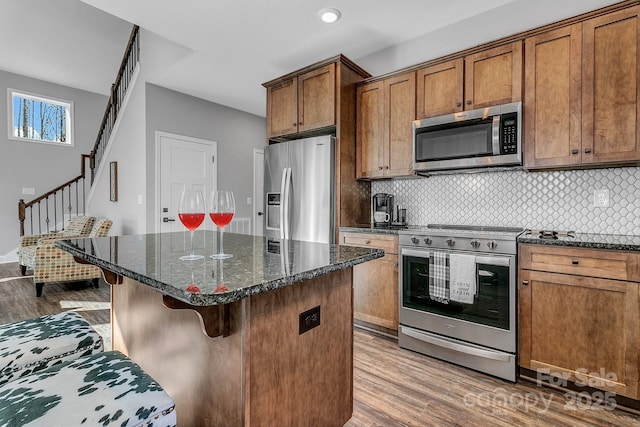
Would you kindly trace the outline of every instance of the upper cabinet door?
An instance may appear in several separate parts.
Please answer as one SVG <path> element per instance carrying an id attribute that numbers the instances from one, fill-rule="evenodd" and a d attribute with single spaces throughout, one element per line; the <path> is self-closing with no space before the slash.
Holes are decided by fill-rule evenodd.
<path id="1" fill-rule="evenodd" d="M 298 132 L 298 77 L 293 78 L 273 86 L 267 88 L 267 133 L 269 137 L 272 137 L 294 133 Z"/>
<path id="2" fill-rule="evenodd" d="M 498 47 L 467 56 L 465 60 L 465 102 L 464 109 L 467 110 L 520 101 L 522 97 L 522 43 L 518 41 L 507 45 Z"/>
<path id="3" fill-rule="evenodd" d="M 632 162 L 640 161 L 640 146 L 638 134 L 640 117 L 638 81 L 640 76 L 639 35 L 639 7 L 636 6 L 585 21 L 583 25 L 584 37 L 583 66 L 583 100 L 582 157 L 583 163 Z"/>
<path id="4" fill-rule="evenodd" d="M 412 143 L 413 139 L 413 132 L 412 123 L 415 119 L 415 95 L 416 91 L 415 74 L 412 72 L 385 80 L 385 115 L 387 123 L 385 128 L 387 145 L 385 144 L 384 154 L 385 176 L 407 176 L 412 175 L 413 155 Z"/>
<path id="5" fill-rule="evenodd" d="M 298 109 L 298 131 L 302 132 L 323 127 L 335 125 L 335 102 L 336 96 L 335 65 L 333 63 L 318 69 L 308 72 L 298 77 Z"/>
<path id="6" fill-rule="evenodd" d="M 525 42 L 525 98 L 524 102 L 525 126 L 524 141 L 525 139 L 525 168 L 561 166 L 581 163 L 581 60 L 582 24 L 575 24 L 529 38 Z"/>
<path id="7" fill-rule="evenodd" d="M 431 117 L 463 111 L 464 62 L 462 58 L 444 63 L 431 66 L 418 70 L 416 74 L 417 96 L 416 102 L 417 114 L 417 119 Z"/>
<path id="8" fill-rule="evenodd" d="M 356 155 L 357 167 L 356 172 L 357 178 L 369 178 L 382 176 L 383 172 L 383 147 L 385 143 L 384 106 L 384 81 L 379 81 L 357 87 L 357 122 L 356 143 L 357 151 Z"/>

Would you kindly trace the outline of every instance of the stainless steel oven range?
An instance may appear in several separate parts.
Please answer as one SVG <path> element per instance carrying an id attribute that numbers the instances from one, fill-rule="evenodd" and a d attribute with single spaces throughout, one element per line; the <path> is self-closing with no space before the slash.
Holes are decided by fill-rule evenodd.
<path id="1" fill-rule="evenodd" d="M 430 225 L 425 228 L 399 231 L 399 346 L 512 381 L 516 380 L 516 311 L 517 237 L 523 232 L 523 228 L 486 227 L 447 225 Z"/>

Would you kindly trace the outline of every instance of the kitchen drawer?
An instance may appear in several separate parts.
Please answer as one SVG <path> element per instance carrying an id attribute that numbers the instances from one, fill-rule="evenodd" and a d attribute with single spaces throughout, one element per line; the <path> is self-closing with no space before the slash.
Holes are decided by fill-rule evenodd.
<path id="1" fill-rule="evenodd" d="M 383 249 L 387 253 L 394 254 L 398 253 L 398 235 L 393 235 L 378 233 L 362 233 L 340 232 L 340 244 L 345 245 Z"/>
<path id="2" fill-rule="evenodd" d="M 541 245 L 521 244 L 519 251 L 519 268 L 524 269 L 585 276 L 640 282 L 640 253 L 635 252 L 580 248 Z"/>

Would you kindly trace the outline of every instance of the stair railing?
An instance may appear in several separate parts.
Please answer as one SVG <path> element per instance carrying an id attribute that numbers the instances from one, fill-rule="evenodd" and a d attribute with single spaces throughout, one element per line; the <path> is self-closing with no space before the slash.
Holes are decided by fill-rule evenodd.
<path id="1" fill-rule="evenodd" d="M 111 88 L 111 93 L 94 146 L 90 154 L 81 154 L 81 174 L 29 202 L 20 199 L 18 205 L 18 215 L 20 226 L 20 236 L 24 236 L 26 230 L 31 234 L 42 234 L 63 231 L 71 217 L 85 213 L 87 189 L 85 183 L 86 161 L 89 160 L 90 176 L 90 186 L 94 181 L 96 172 L 104 155 L 108 142 L 115 125 L 117 117 L 139 61 L 140 55 L 139 26 L 134 26 L 130 35 L 116 79 Z"/>
<path id="2" fill-rule="evenodd" d="M 91 152 L 91 156 L 93 160 L 91 167 L 91 184 L 94 180 L 96 171 L 100 164 L 104 155 L 109 139 L 114 128 L 118 114 L 139 60 L 140 53 L 139 30 L 139 26 L 134 26 L 132 31 L 115 81 L 111 88 L 111 93 L 94 146 Z"/>
<path id="3" fill-rule="evenodd" d="M 65 229 L 66 225 L 73 216 L 84 214 L 86 202 L 85 171 L 86 160 L 90 158 L 90 155 L 82 154 L 81 174 L 74 178 L 40 196 L 28 202 L 20 199 L 18 205 L 18 214 L 20 225 L 20 236 L 25 235 L 25 222 L 27 222 L 29 234 L 41 234 L 59 232 Z"/>

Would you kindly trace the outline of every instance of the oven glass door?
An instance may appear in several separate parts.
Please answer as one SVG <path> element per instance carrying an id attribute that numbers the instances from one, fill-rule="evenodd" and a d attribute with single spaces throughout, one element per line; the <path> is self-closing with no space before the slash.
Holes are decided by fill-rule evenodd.
<path id="1" fill-rule="evenodd" d="M 510 316 L 509 306 L 510 296 L 510 258 L 497 256 L 475 256 L 475 270 L 476 290 L 473 299 L 473 303 L 461 303 L 450 299 L 450 284 L 447 278 L 444 297 L 441 288 L 436 296 L 432 285 L 430 292 L 430 277 L 433 273 L 434 266 L 430 259 L 433 253 L 428 251 L 420 251 L 419 255 L 414 250 L 409 254 L 402 254 L 402 303 L 404 307 L 488 326 L 509 330 Z"/>
<path id="2" fill-rule="evenodd" d="M 470 120 L 462 122 L 416 129 L 415 142 L 415 163 L 475 157 L 490 156 L 494 154 L 494 133 L 493 116 L 485 119 Z"/>

